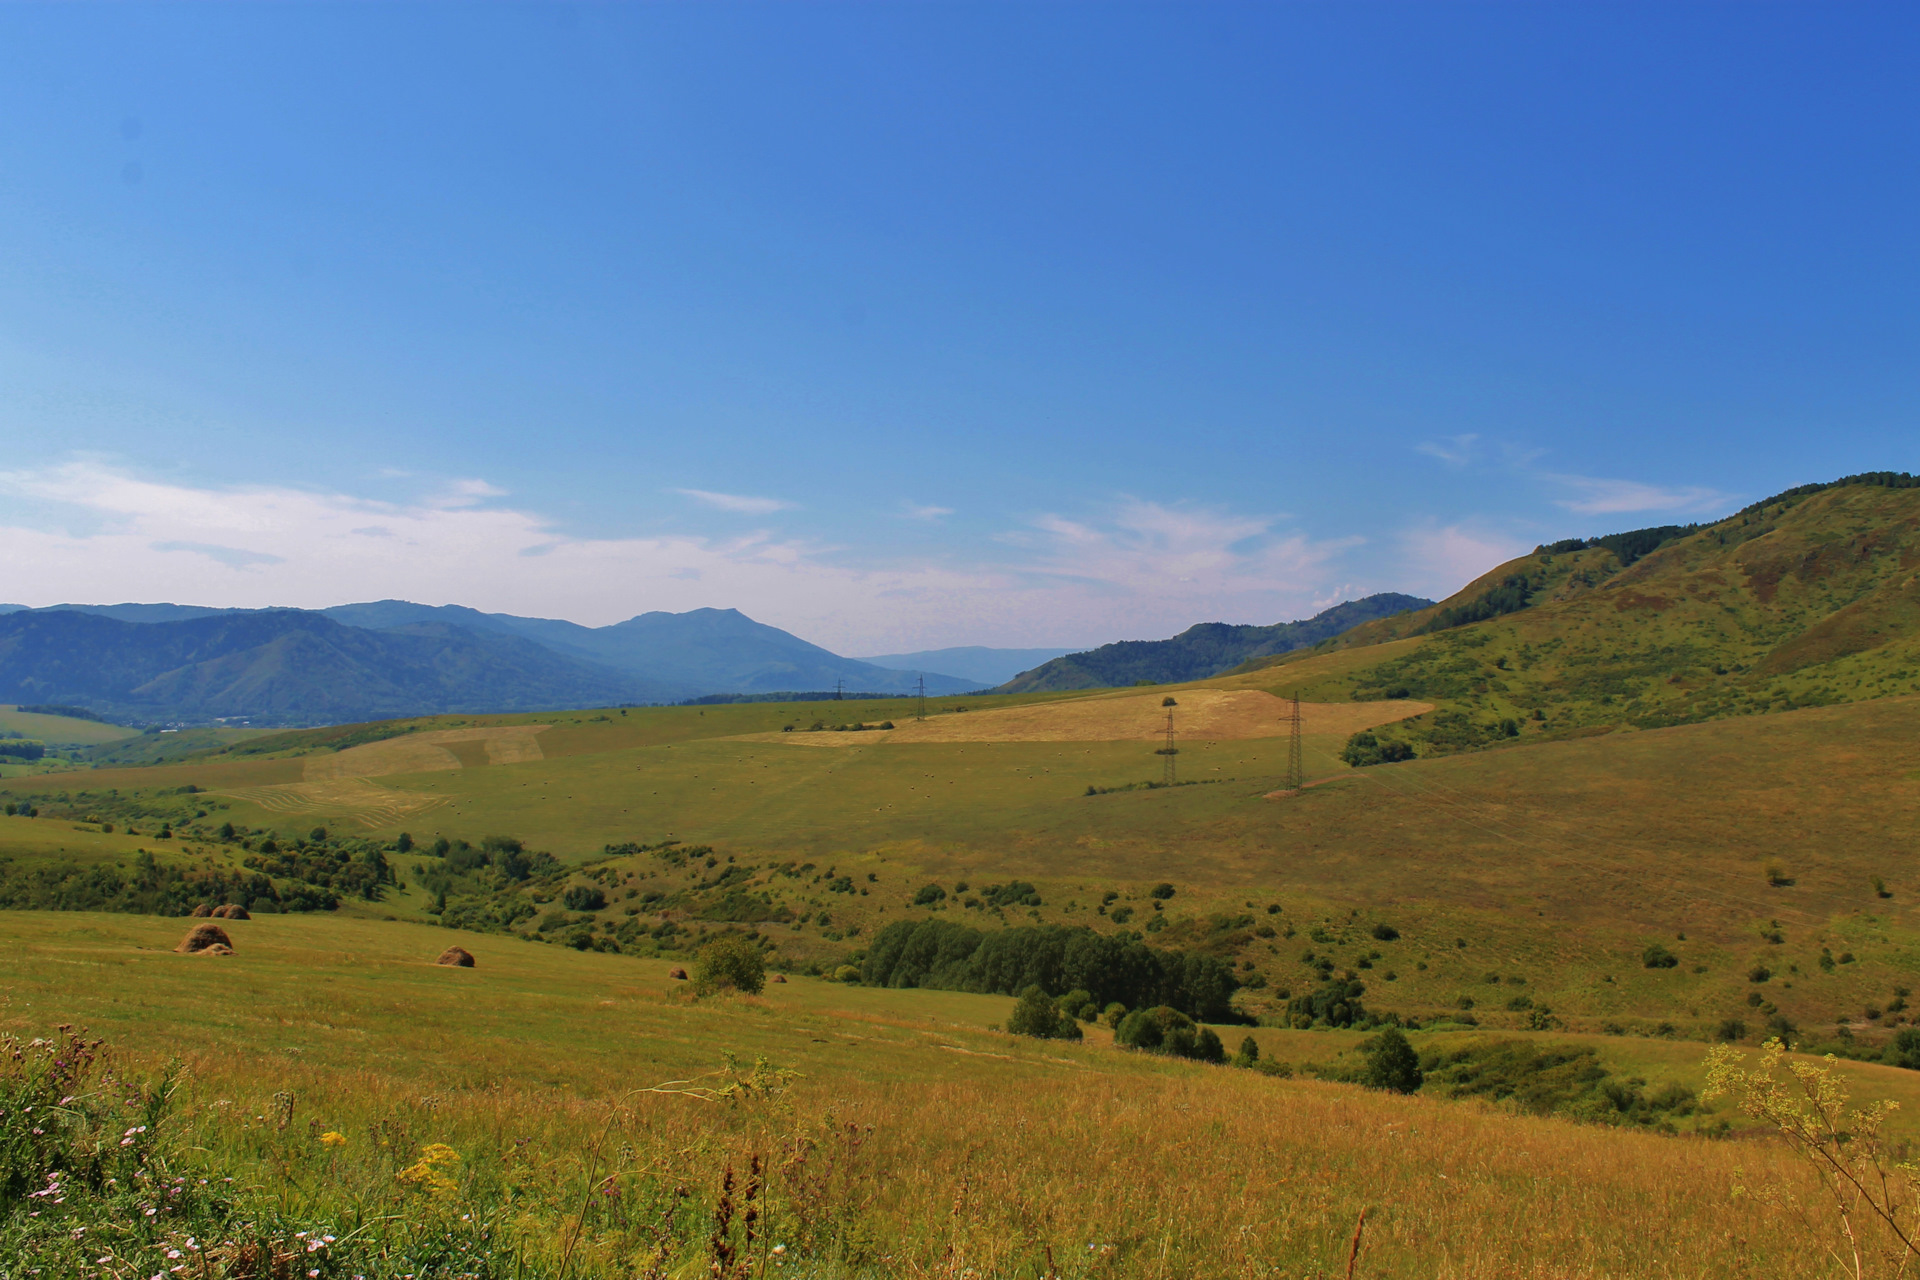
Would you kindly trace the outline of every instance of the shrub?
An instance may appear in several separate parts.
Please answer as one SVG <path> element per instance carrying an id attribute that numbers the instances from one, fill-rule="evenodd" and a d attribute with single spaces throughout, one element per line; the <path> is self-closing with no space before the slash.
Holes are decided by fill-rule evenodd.
<path id="1" fill-rule="evenodd" d="M 1036 1038 L 1078 1040 L 1082 1034 L 1074 1018 L 1060 1009 L 1041 987 L 1033 984 L 1022 991 L 1007 1024 L 1008 1031 L 1014 1034 Z"/>
<path id="2" fill-rule="evenodd" d="M 1120 1023 L 1128 1014 L 1127 1006 L 1119 1002 L 1113 1002 L 1108 1004 L 1100 1014 L 1100 1020 L 1110 1028 L 1117 1028 Z"/>
<path id="3" fill-rule="evenodd" d="M 1257 1041 L 1252 1035 L 1247 1035 L 1243 1040 L 1239 1050 L 1235 1057 L 1235 1065 L 1252 1066 L 1260 1060 L 1260 1049 Z"/>
<path id="4" fill-rule="evenodd" d="M 1167 882 L 1160 882 L 1150 892 L 1150 898 L 1163 901 L 1172 898 L 1176 892 L 1175 886 Z"/>
<path id="5" fill-rule="evenodd" d="M 1358 981 L 1333 980 L 1322 984 L 1318 989 L 1289 1000 L 1287 1010 L 1290 1024 L 1299 1029 L 1319 1025 L 1346 1027 L 1364 1021 L 1367 1015 L 1360 998 L 1366 988 Z"/>
<path id="6" fill-rule="evenodd" d="M 1748 980 L 1755 983 L 1764 983 L 1770 980 L 1772 975 L 1770 969 L 1762 965 L 1756 965 L 1747 972 Z"/>
<path id="7" fill-rule="evenodd" d="M 947 896 L 946 890 L 937 884 L 928 884 L 917 891 L 912 900 L 913 905 L 920 906 L 932 905 L 944 900 Z"/>
<path id="8" fill-rule="evenodd" d="M 1276 1078 L 1291 1078 L 1294 1074 L 1292 1066 L 1284 1062 L 1272 1059 L 1261 1059 L 1251 1064 L 1252 1069 L 1261 1074 Z"/>
<path id="9" fill-rule="evenodd" d="M 1723 1042 L 1734 1042 L 1742 1040 L 1746 1037 L 1747 1029 L 1746 1024 L 1739 1019 L 1729 1018 L 1721 1022 L 1716 1029 L 1715 1038 Z"/>
<path id="10" fill-rule="evenodd" d="M 742 937 L 730 936 L 714 940 L 700 951 L 696 967 L 696 986 L 702 993 L 729 989 L 748 994 L 757 994 L 763 989 L 765 981 L 764 959 L 758 946 Z"/>
<path id="11" fill-rule="evenodd" d="M 1384 922 L 1376 922 L 1371 929 L 1371 936 L 1375 939 L 1381 941 L 1394 941 L 1400 937 L 1399 931 L 1391 925 Z"/>
<path id="12" fill-rule="evenodd" d="M 1670 969 L 1676 967 L 1679 962 L 1678 958 L 1661 944 L 1655 943 L 1650 945 L 1643 951 L 1642 958 L 1644 967 L 1652 969 Z"/>
<path id="13" fill-rule="evenodd" d="M 834 969 L 831 975 L 833 981 L 849 984 L 860 984 L 862 976 L 861 971 L 857 966 L 849 964 L 843 964 Z"/>
<path id="14" fill-rule="evenodd" d="M 1342 752 L 1341 758 L 1346 763 L 1355 768 L 1414 759 L 1414 752 L 1408 744 L 1395 740 L 1378 738 L 1373 732 L 1364 730 L 1351 736 Z"/>
<path id="15" fill-rule="evenodd" d="M 1410 1095 L 1420 1088 L 1424 1078 L 1420 1068 L 1418 1057 L 1402 1032 L 1396 1028 L 1389 1028 L 1368 1042 L 1364 1048 L 1365 1062 L 1359 1082 L 1369 1088 Z"/>
<path id="16" fill-rule="evenodd" d="M 605 894 L 600 888 L 586 885 L 572 885 L 565 890 L 562 900 L 567 910 L 575 912 L 592 912 L 600 910 L 606 906 Z"/>
<path id="17" fill-rule="evenodd" d="M 1099 1016 L 1100 1008 L 1092 995 L 1085 988 L 1078 988 L 1058 998 L 1055 1002 L 1057 1008 L 1066 1016 L 1085 1022 L 1092 1022 Z"/>
<path id="18" fill-rule="evenodd" d="M 1168 1006 L 1159 1006 L 1129 1013 L 1116 1028 L 1115 1042 L 1128 1048 L 1217 1063 L 1225 1060 L 1224 1048 L 1218 1037 L 1211 1029 L 1198 1025 L 1184 1014 Z"/>
<path id="19" fill-rule="evenodd" d="M 1883 1062 L 1910 1070 L 1920 1070 L 1920 1028 L 1905 1028 L 1896 1033 L 1883 1052 Z"/>

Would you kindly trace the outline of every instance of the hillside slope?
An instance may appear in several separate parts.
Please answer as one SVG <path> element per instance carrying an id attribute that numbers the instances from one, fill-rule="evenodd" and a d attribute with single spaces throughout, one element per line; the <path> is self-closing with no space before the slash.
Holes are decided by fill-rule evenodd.
<path id="1" fill-rule="evenodd" d="M 1337 605 L 1307 620 L 1264 626 L 1202 623 L 1170 639 L 1157 641 L 1124 641 L 1057 658 L 1019 675 L 995 691 L 1009 693 L 1070 690 L 1133 685 L 1140 682 L 1174 683 L 1208 678 L 1253 659 L 1288 652 L 1324 641 L 1359 624 L 1426 607 L 1433 602 L 1399 593 L 1382 593 Z"/>
<path id="2" fill-rule="evenodd" d="M 1309 697 L 1413 697 L 1444 706 L 1408 729 L 1430 749 L 1457 750 L 1512 736 L 1615 725 L 1644 728 L 1854 701 L 1920 690 L 1920 499 L 1909 478 L 1876 476 L 1792 491 L 1708 526 L 1553 544 L 1500 566 L 1447 600 L 1417 612 L 1367 623 L 1307 653 L 1246 665 L 1248 673 L 1283 662 Z"/>

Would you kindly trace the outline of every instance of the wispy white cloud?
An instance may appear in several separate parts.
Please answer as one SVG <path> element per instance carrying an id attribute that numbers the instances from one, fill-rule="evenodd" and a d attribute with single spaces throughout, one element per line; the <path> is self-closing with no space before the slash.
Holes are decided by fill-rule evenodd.
<path id="1" fill-rule="evenodd" d="M 1127 499 L 1099 511 L 1041 515 L 1002 540 L 997 551 L 899 562 L 858 562 L 841 550 L 761 531 L 729 539 L 676 533 L 627 538 L 572 537 L 541 514 L 479 499 L 496 494 L 481 481 L 458 490 L 475 501 L 449 505 L 444 487 L 407 502 L 271 486 L 218 488 L 153 481 L 94 460 L 0 474 L 0 494 L 33 500 L 0 506 L 0 566 L 10 598 L 36 605 L 76 599 L 159 600 L 216 605 L 321 607 L 353 600 L 393 597 L 604 624 L 647 611 L 731 606 L 840 651 L 908 650 L 956 643 L 1045 644 L 1059 637 L 1161 637 L 1206 620 L 1269 622 L 1305 616 L 1326 606 L 1351 573 L 1339 561 L 1360 539 L 1321 541 L 1284 529 L 1279 518 Z"/>
<path id="2" fill-rule="evenodd" d="M 745 514 L 766 514 L 792 508 L 795 504 L 782 500 L 770 498 L 730 494 L 687 488 L 678 488 L 673 491 L 720 510 Z"/>
<path id="3" fill-rule="evenodd" d="M 908 502 L 903 505 L 903 514 L 909 518 L 926 521 L 935 521 L 955 513 L 954 509 L 933 505 L 921 505 Z"/>
<path id="4" fill-rule="evenodd" d="M 1463 466 L 1472 458 L 1475 444 L 1480 438 L 1477 433 L 1464 433 L 1418 444 L 1415 450 L 1454 466 Z"/>
<path id="5" fill-rule="evenodd" d="M 1731 495 L 1705 486 L 1668 487 L 1631 481 L 1563 474 L 1548 474 L 1543 478 L 1573 491 L 1572 495 L 1557 500 L 1557 505 L 1581 514 L 1597 515 L 1642 512 L 1672 512 L 1682 514 L 1708 514 L 1725 508 L 1731 502 Z"/>
<path id="6" fill-rule="evenodd" d="M 452 481 L 426 500 L 433 505 L 451 508 L 471 506 L 490 498 L 506 496 L 507 491 L 481 479 L 467 478 Z"/>

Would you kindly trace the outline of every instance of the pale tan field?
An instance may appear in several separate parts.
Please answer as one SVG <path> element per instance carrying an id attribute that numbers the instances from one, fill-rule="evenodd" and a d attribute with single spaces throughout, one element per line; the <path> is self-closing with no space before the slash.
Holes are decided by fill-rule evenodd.
<path id="1" fill-rule="evenodd" d="M 1161 704 L 1165 697 L 1175 697 L 1174 726 L 1177 740 L 1241 740 L 1280 737 L 1289 734 L 1289 702 L 1266 691 L 1182 687 L 1142 693 L 1108 694 L 1079 699 L 935 716 L 922 721 L 899 720 L 893 730 L 871 730 L 864 733 L 808 732 L 764 736 L 805 745 L 847 746 L 875 740 L 915 743 L 996 742 L 1153 742 L 1165 736 L 1168 709 Z M 1348 703 L 1301 703 L 1302 732 L 1308 736 L 1341 737 L 1430 711 L 1431 705 L 1409 701 Z"/>

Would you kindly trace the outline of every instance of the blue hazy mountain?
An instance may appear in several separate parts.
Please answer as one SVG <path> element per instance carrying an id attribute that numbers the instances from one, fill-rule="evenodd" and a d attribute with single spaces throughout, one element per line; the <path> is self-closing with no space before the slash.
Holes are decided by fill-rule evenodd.
<path id="1" fill-rule="evenodd" d="M 40 609 L 0 606 L 0 700 L 69 703 L 136 720 L 201 720 L 237 716 L 274 724 L 318 723 L 443 712 L 532 710 L 629 702 L 663 702 L 721 693 L 760 693 L 845 688 L 850 692 L 908 692 L 919 675 L 845 658 L 727 608 L 648 613 L 605 627 L 398 601 L 380 601 L 316 610 L 239 610 L 165 604 L 63 605 Z M 987 682 L 928 672 L 929 693 L 973 692 Z"/>

